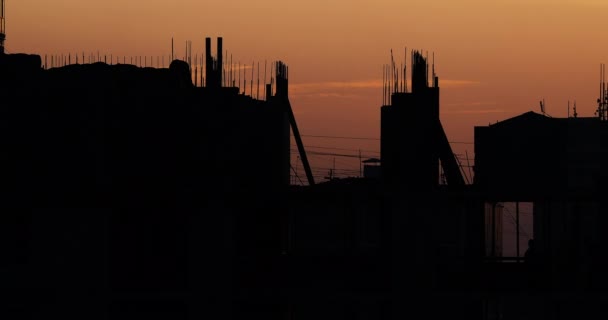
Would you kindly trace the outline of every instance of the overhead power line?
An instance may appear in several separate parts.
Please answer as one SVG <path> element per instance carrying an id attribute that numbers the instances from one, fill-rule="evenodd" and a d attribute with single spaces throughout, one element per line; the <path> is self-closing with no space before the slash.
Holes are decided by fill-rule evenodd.
<path id="1" fill-rule="evenodd" d="M 340 139 L 361 140 L 373 140 L 377 141 L 381 140 L 380 138 L 368 137 L 353 137 L 341 136 L 321 135 L 302 135 L 300 136 L 307 137 L 321 138 L 334 139 Z M 449 143 L 456 144 L 468 144 L 473 145 L 474 143 L 475 142 L 454 141 L 449 141 Z"/>
<path id="2" fill-rule="evenodd" d="M 380 140 L 380 138 L 362 137 L 354 137 L 336 136 L 316 135 L 303 135 L 301 136 L 308 137 L 321 138 L 340 139 L 362 140 Z"/>

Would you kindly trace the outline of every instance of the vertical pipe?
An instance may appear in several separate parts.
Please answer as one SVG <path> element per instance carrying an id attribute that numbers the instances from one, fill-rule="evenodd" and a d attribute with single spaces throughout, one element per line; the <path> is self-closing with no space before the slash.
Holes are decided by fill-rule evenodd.
<path id="1" fill-rule="evenodd" d="M 387 71 L 388 87 L 388 103 L 391 104 L 391 98 L 392 90 L 393 78 L 391 74 L 392 65 L 390 63 L 387 67 Z"/>
<path id="2" fill-rule="evenodd" d="M 217 45 L 218 65 L 218 73 L 217 86 L 221 87 L 223 82 L 222 74 L 223 70 L 223 54 L 222 50 L 223 46 L 223 38 L 218 36 L 217 41 Z"/>
<path id="3" fill-rule="evenodd" d="M 223 75 L 223 86 L 227 86 L 228 84 L 228 75 L 227 77 L 228 67 L 225 65 L 229 63 L 227 51 L 226 49 L 224 57 L 226 57 L 226 60 L 223 65 L 223 71 L 222 69 Z"/>
<path id="4" fill-rule="evenodd" d="M 428 51 L 426 52 L 425 63 L 426 70 L 425 77 L 425 87 L 427 87 L 429 86 L 428 79 L 429 72 L 428 61 Z"/>
<path id="5" fill-rule="evenodd" d="M 233 67 L 233 57 L 231 53 L 230 58 L 230 81 L 229 86 L 234 87 Z"/>
<path id="6" fill-rule="evenodd" d="M 406 93 L 408 89 L 407 84 L 407 53 L 407 48 L 405 48 L 405 53 L 404 70 L 404 76 L 405 84 L 404 82 L 405 87 L 405 91 Z"/>
<path id="7" fill-rule="evenodd" d="M 387 88 L 388 92 L 387 99 L 387 104 L 391 105 L 392 103 L 392 81 L 391 70 L 390 72 L 391 66 L 389 65 L 387 65 L 387 78 L 388 84 L 387 82 L 388 87 Z"/>
<path id="8" fill-rule="evenodd" d="M 243 68 L 243 94 L 246 95 L 247 82 L 246 79 L 246 69 L 245 71 L 246 66 L 244 63 Z"/>
<path id="9" fill-rule="evenodd" d="M 390 105 L 390 95 L 389 90 L 390 92 L 390 80 L 388 74 L 388 66 L 389 65 L 385 64 L 385 70 L 384 68 L 385 78 L 385 103 L 386 105 Z"/>
<path id="10" fill-rule="evenodd" d="M 400 74 L 399 70 L 393 70 L 396 76 L 396 82 L 395 86 L 396 90 L 394 91 L 399 92 L 400 92 Z M 394 68 L 396 69 L 396 67 Z"/>
<path id="11" fill-rule="evenodd" d="M 260 73 L 259 62 L 258 60 L 257 69 L 257 78 L 256 99 L 260 100 L 259 99 L 259 91 L 260 77 Z"/>
<path id="12" fill-rule="evenodd" d="M 435 87 L 436 87 L 435 76 L 435 63 L 434 52 L 432 52 L 432 86 Z"/>
<path id="13" fill-rule="evenodd" d="M 206 86 L 210 86 L 210 80 L 212 79 L 211 75 L 213 67 L 213 62 L 211 54 L 211 39 L 212 38 L 208 37 L 205 40 L 205 70 Z"/>
<path id="14" fill-rule="evenodd" d="M 598 108 L 599 108 L 598 115 L 600 118 L 601 119 L 604 106 L 604 88 L 603 90 L 604 84 L 603 85 L 604 79 L 604 69 L 603 64 L 600 64 L 600 97 L 599 101 L 600 101 Z"/>
<path id="15" fill-rule="evenodd" d="M 271 62 L 270 67 L 271 67 L 270 74 L 271 79 L 270 80 L 270 96 L 272 96 L 272 88 L 274 84 L 274 72 L 273 74 L 274 68 L 274 63 Z"/>
<path id="16" fill-rule="evenodd" d="M 604 64 L 602 64 L 602 86 L 603 90 L 602 95 L 602 113 L 601 118 L 602 120 L 606 120 L 606 102 L 607 104 L 606 97 L 606 65 Z"/>
<path id="17" fill-rule="evenodd" d="M 400 66 L 399 73 L 401 78 L 401 82 L 399 83 L 399 87 L 401 92 L 404 92 L 404 88 L 403 85 L 404 81 L 403 68 L 403 63 L 401 63 Z"/>
<path id="18" fill-rule="evenodd" d="M 265 59 L 264 68 L 265 66 L 264 71 L 264 87 L 266 87 L 267 83 L 266 84 L 267 79 L 266 76 L 267 66 L 267 62 Z M 268 94 L 267 90 L 265 90 L 264 99 L 265 100 L 269 99 L 268 98 Z"/>

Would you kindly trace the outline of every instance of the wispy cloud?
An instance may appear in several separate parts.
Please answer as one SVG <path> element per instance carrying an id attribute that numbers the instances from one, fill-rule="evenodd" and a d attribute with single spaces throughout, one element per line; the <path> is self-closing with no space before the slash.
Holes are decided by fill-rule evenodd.
<path id="1" fill-rule="evenodd" d="M 449 110 L 442 110 L 442 113 L 447 114 L 488 114 L 505 113 L 506 110 L 496 107 L 497 103 L 490 101 L 475 101 L 471 102 L 446 103 L 443 107 Z"/>
<path id="2" fill-rule="evenodd" d="M 492 108 L 494 109 L 468 109 L 456 110 L 444 112 L 444 113 L 449 114 L 490 114 L 501 113 L 505 113 L 506 111 L 502 109 Z"/>
<path id="3" fill-rule="evenodd" d="M 350 97 L 358 95 L 356 90 L 376 89 L 380 89 L 384 86 L 381 80 L 359 80 L 355 81 L 333 81 L 321 82 L 299 83 L 294 83 L 290 84 L 290 90 L 294 95 L 305 96 L 335 97 L 339 96 L 342 97 L 346 96 Z M 471 80 L 460 80 L 444 79 L 439 82 L 441 88 L 456 88 L 472 86 L 480 84 L 480 82 Z"/>
<path id="4" fill-rule="evenodd" d="M 439 81 L 440 87 L 444 88 L 463 87 L 467 87 L 479 85 L 481 84 L 481 82 L 472 80 L 462 80 L 444 79 L 440 79 Z"/>
<path id="5" fill-rule="evenodd" d="M 481 106 L 485 106 L 485 107 L 489 106 L 493 106 L 497 105 L 497 103 L 493 101 L 474 101 L 470 102 L 464 101 L 466 102 L 454 102 L 442 104 L 442 106 L 447 107 L 469 107 L 474 106 L 476 107 Z"/>

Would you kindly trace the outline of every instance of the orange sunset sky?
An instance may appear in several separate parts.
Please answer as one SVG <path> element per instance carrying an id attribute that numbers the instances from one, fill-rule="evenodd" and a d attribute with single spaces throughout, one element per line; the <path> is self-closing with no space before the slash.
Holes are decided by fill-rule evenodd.
<path id="1" fill-rule="evenodd" d="M 578 116 L 593 116 L 599 92 L 599 65 L 608 61 L 607 20 L 608 2 L 604 0 L 445 0 L 423 1 L 389 0 L 364 1 L 356 0 L 313 0 L 299 1 L 259 0 L 213 1 L 191 0 L 115 0 L 93 1 L 71 0 L 6 0 L 7 53 L 61 54 L 98 52 L 116 56 L 155 56 L 171 54 L 171 37 L 175 40 L 176 56 L 183 57 L 186 40 L 191 40 L 193 54 L 204 53 L 204 38 L 222 36 L 225 47 L 235 60 L 245 63 L 284 60 L 290 67 L 290 97 L 304 141 L 310 151 L 345 153 L 351 154 L 362 148 L 363 156 L 379 156 L 379 140 L 334 139 L 310 137 L 314 135 L 379 138 L 382 70 L 382 65 L 390 62 L 390 49 L 394 50 L 397 65 L 402 62 L 404 47 L 434 52 L 436 70 L 441 86 L 441 119 L 449 139 L 454 142 L 473 142 L 473 127 L 499 121 L 531 110 L 539 112 L 539 101 L 545 99 L 547 113 L 554 117 L 566 117 L 568 101 L 577 101 Z M 311 160 L 320 172 L 333 165 L 333 157 L 311 154 Z M 359 170 L 357 158 L 336 157 L 336 168 Z M 473 144 L 453 143 L 454 153 L 473 157 Z M 312 146 L 351 149 L 345 150 L 316 148 Z"/>

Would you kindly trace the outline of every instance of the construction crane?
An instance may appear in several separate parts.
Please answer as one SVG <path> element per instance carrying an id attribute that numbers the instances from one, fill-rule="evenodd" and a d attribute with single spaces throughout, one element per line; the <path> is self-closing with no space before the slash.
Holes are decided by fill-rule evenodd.
<path id="1" fill-rule="evenodd" d="M 5 0 L 0 0 L 0 54 L 4 54 L 5 52 L 4 48 L 5 34 Z"/>

